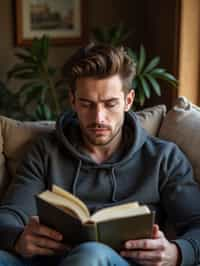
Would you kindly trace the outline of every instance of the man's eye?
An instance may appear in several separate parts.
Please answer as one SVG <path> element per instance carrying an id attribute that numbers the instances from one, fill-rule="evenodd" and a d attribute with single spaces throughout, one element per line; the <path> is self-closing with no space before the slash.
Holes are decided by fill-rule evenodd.
<path id="1" fill-rule="evenodd" d="M 106 107 L 111 108 L 115 107 L 117 104 L 116 102 L 108 102 L 107 104 L 106 102 Z"/>
<path id="2" fill-rule="evenodd" d="M 81 103 L 81 106 L 86 108 L 90 108 L 91 106 L 91 104 L 89 103 Z"/>

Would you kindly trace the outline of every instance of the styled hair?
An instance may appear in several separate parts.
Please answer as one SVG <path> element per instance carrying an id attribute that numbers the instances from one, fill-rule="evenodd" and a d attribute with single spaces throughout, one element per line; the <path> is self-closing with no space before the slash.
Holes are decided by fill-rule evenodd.
<path id="1" fill-rule="evenodd" d="M 124 92 L 128 92 L 132 87 L 132 81 L 136 73 L 135 63 L 133 61 L 128 55 L 124 48 L 125 47 L 113 47 L 109 45 L 97 44 L 99 45 L 92 44 L 80 49 L 71 56 L 64 66 L 63 70 L 63 74 L 73 94 L 75 93 L 76 87 L 76 80 L 83 77 L 91 77 L 99 79 L 107 78 L 112 76 L 118 74 L 122 81 L 123 87 Z"/>

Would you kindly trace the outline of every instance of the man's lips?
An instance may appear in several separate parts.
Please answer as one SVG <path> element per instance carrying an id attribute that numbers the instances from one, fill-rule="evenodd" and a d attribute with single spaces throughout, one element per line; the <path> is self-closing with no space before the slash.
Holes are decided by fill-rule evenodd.
<path id="1" fill-rule="evenodd" d="M 105 133 L 109 131 L 109 129 L 107 128 L 90 128 L 88 129 L 94 133 Z"/>
<path id="2" fill-rule="evenodd" d="M 89 130 L 96 131 L 100 131 L 98 132 L 104 131 L 108 131 L 110 129 L 104 128 L 89 128 Z"/>

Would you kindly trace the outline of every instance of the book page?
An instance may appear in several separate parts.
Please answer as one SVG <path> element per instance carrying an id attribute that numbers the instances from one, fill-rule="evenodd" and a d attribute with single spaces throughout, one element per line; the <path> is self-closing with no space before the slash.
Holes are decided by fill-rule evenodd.
<path id="1" fill-rule="evenodd" d="M 147 213 L 150 213 L 150 211 L 148 207 L 146 206 L 141 206 L 136 202 L 132 202 L 134 203 L 129 203 L 103 209 L 98 211 L 94 214 L 91 216 L 91 220 L 95 222 L 99 222 L 109 220 L 126 217 L 128 217 L 140 215 Z"/>
<path id="2" fill-rule="evenodd" d="M 56 194 L 61 196 L 66 199 L 67 199 L 72 202 L 73 202 L 77 205 L 80 206 L 80 207 L 85 213 L 89 218 L 90 214 L 89 211 L 87 207 L 80 199 L 69 192 L 55 185 L 53 185 L 52 188 L 52 192 L 56 193 Z"/>
<path id="3" fill-rule="evenodd" d="M 88 212 L 87 212 L 78 204 L 74 201 L 70 199 L 65 198 L 51 191 L 47 191 L 41 193 L 37 196 L 49 203 L 61 209 L 65 212 L 72 216 L 79 218 L 82 222 L 84 222 L 89 219 L 89 217 Z"/>

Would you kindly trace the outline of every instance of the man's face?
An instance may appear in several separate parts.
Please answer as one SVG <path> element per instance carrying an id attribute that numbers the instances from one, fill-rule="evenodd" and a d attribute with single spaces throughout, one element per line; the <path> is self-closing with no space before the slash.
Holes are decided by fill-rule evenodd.
<path id="1" fill-rule="evenodd" d="M 87 78 L 81 78 L 76 81 L 76 91 L 74 96 L 72 96 L 72 105 L 78 116 L 84 140 L 93 145 L 105 145 L 112 144 L 116 139 L 121 137 L 122 126 L 124 121 L 124 112 L 129 110 L 134 99 L 134 90 L 130 91 L 125 97 L 122 87 L 122 82 L 118 74 L 108 78 L 103 79 Z"/>

